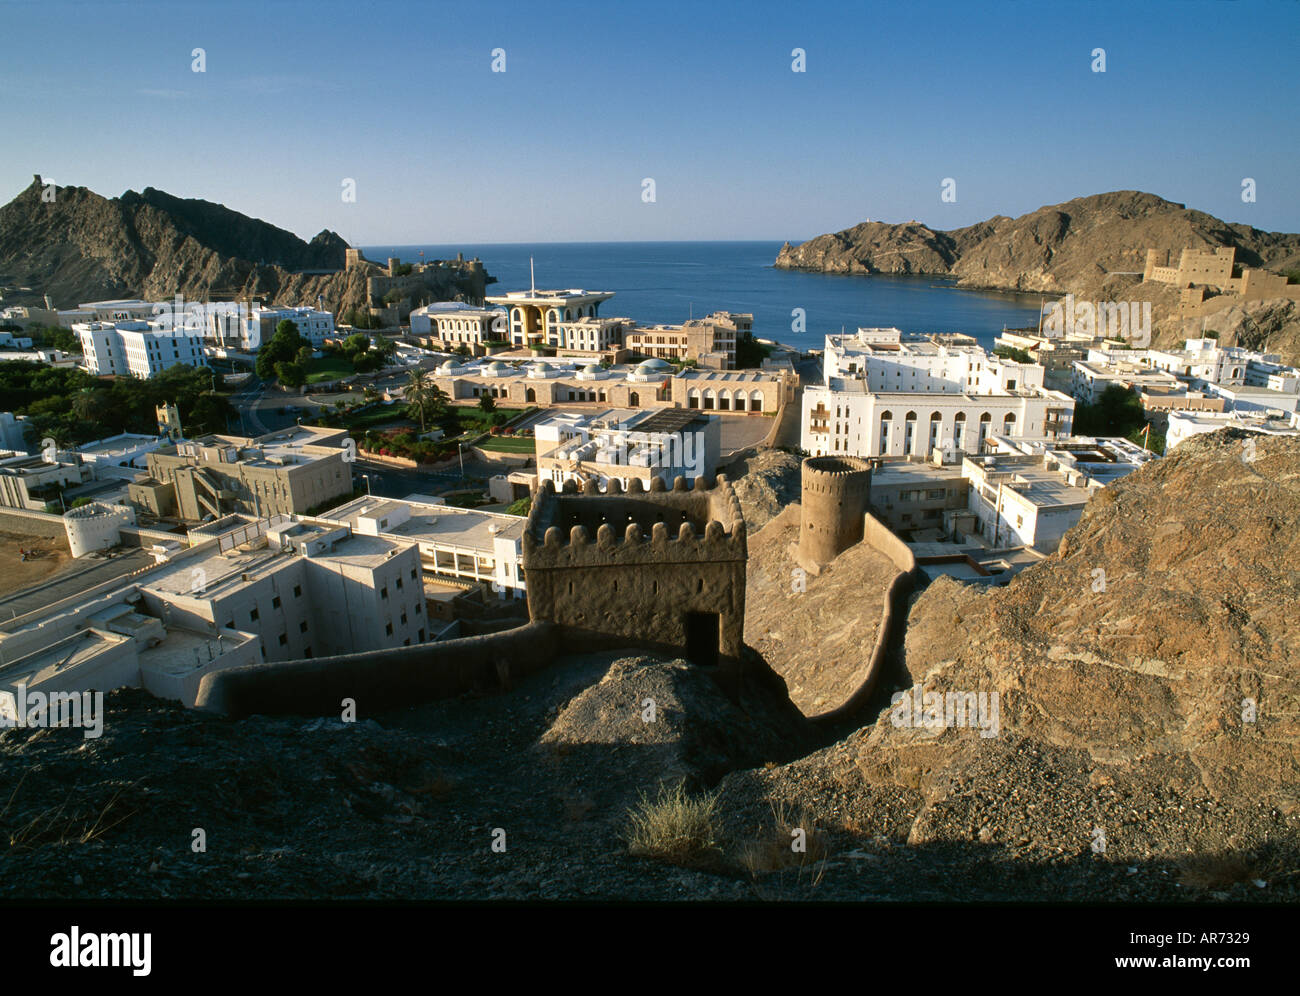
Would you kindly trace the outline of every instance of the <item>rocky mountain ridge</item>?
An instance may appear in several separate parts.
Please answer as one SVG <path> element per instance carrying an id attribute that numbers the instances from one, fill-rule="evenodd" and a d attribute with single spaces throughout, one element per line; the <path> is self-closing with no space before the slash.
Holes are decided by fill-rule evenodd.
<path id="1" fill-rule="evenodd" d="M 11 202 L 0 209 L 0 282 L 6 302 L 39 305 L 46 294 L 62 309 L 85 301 L 126 297 L 169 301 L 177 294 L 190 301 L 259 299 L 265 304 L 316 304 L 319 297 L 335 315 L 371 304 L 366 278 L 387 272 L 373 263 L 344 270 L 345 240 L 326 229 L 307 242 L 290 232 L 212 202 L 179 198 L 150 187 L 109 199 L 81 186 L 51 187 L 39 176 Z M 483 293 L 483 275 L 454 264 L 426 275 L 428 300 L 475 299 Z"/>

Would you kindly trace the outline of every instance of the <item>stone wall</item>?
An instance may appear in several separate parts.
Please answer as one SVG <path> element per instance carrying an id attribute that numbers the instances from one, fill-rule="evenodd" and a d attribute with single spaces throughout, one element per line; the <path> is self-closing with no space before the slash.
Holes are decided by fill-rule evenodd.
<path id="1" fill-rule="evenodd" d="M 531 618 L 556 623 L 592 647 L 635 645 L 737 670 L 742 661 L 746 558 L 746 531 L 738 500 L 723 476 L 713 487 L 701 476 L 690 490 L 680 477 L 669 492 L 657 477 L 646 492 L 634 478 L 632 491 L 624 495 L 616 478 L 603 493 L 590 481 L 581 495 L 570 481 L 558 495 L 550 481 L 542 482 L 535 495 L 522 545 Z"/>
<path id="2" fill-rule="evenodd" d="M 558 652 L 557 629 L 544 623 L 533 622 L 502 632 L 379 651 L 276 663 L 264 663 L 220 671 L 203 677 L 196 700 L 197 707 L 239 718 L 254 714 L 321 716 L 342 714 L 344 698 L 356 701 L 357 718 L 367 718 L 376 712 L 474 692 L 505 691 L 517 680 L 550 664 Z"/>
<path id="3" fill-rule="evenodd" d="M 913 591 L 925 582 L 925 575 L 918 567 L 911 549 L 880 520 L 867 512 L 863 521 L 863 541 L 890 559 L 899 572 L 889 586 L 883 599 L 881 619 L 875 643 L 871 649 L 866 676 L 857 689 L 839 707 L 812 718 L 813 722 L 824 727 L 833 727 L 855 719 L 874 697 L 890 662 L 890 652 L 901 640 L 905 630 L 909 609 L 909 598 Z"/>
<path id="4" fill-rule="evenodd" d="M 26 536 L 34 536 L 59 541 L 61 545 L 67 546 L 67 536 L 65 527 L 61 516 L 36 511 L 5 508 L 0 510 L 0 532 Z"/>

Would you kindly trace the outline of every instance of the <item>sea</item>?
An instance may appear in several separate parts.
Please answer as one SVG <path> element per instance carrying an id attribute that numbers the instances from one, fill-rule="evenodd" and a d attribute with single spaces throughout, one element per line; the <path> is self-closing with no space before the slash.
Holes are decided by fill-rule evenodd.
<path id="1" fill-rule="evenodd" d="M 405 262 L 453 258 L 457 253 L 480 258 L 497 283 L 489 285 L 489 294 L 530 288 L 530 259 L 538 288 L 614 291 L 615 297 L 601 306 L 601 315 L 629 317 L 641 323 L 674 323 L 720 310 L 754 314 L 754 335 L 804 349 L 823 347 L 825 334 L 865 327 L 896 327 L 906 332 L 960 332 L 973 336 L 988 349 L 1002 329 L 1037 325 L 1041 297 L 1035 295 L 964 290 L 943 279 L 926 276 L 854 276 L 796 272 L 773 267 L 782 241 L 738 242 L 640 242 L 362 246 L 366 258 L 382 264 L 393 255 Z"/>

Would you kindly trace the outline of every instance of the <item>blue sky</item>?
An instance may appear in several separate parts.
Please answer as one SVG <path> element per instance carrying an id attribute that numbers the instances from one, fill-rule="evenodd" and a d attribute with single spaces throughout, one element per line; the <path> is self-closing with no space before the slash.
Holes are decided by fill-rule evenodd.
<path id="1" fill-rule="evenodd" d="M 1235 222 L 1300 232 L 1297 2 L 1049 3 L 1015 0 L 970 4 L 631 3 L 229 2 L 0 1 L 0 31 L 7 53 L 0 79 L 0 203 L 19 193 L 35 173 L 111 196 L 146 186 L 220 202 L 308 237 L 327 227 L 354 244 L 712 239 L 802 239 L 871 219 L 955 227 L 1111 189 L 1143 189 Z M 1256 203 L 1240 199 L 1244 177 L 1257 181 Z M 795 47 L 806 50 L 806 73 L 790 71 Z M 490 71 L 495 47 L 506 50 L 506 72 Z M 206 73 L 190 71 L 195 47 L 206 52 Z M 356 203 L 342 202 L 343 179 L 356 180 Z M 1096 47 L 1106 49 L 1106 73 L 1090 69 Z M 956 180 L 956 202 L 941 201 L 941 182 Z M 655 179 L 655 202 L 641 199 L 646 177 Z"/>

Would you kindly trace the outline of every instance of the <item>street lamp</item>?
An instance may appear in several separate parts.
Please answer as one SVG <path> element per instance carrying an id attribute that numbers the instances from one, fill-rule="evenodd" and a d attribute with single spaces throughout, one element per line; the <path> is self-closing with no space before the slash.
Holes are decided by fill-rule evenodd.
<path id="1" fill-rule="evenodd" d="M 367 497 L 370 497 L 371 495 L 370 474 L 360 474 L 366 482 Z"/>
<path id="2" fill-rule="evenodd" d="M 463 458 L 463 442 L 458 442 L 458 453 L 460 468 L 460 478 L 462 483 L 465 481 Z"/>

